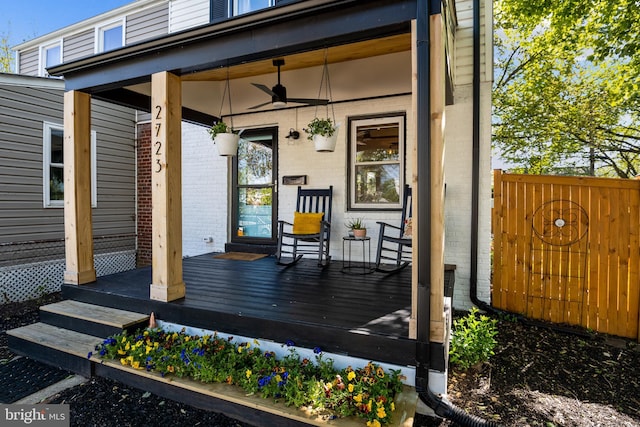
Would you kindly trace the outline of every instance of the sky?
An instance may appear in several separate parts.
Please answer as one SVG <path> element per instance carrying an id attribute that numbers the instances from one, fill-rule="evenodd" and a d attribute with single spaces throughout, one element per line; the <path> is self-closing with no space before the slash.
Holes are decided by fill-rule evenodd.
<path id="1" fill-rule="evenodd" d="M 61 28 L 116 8 L 125 4 L 133 2 L 133 0 L 61 0 L 57 1 L 45 0 L 0 0 L 0 36 L 8 36 L 11 47 L 36 37 L 44 35 Z"/>

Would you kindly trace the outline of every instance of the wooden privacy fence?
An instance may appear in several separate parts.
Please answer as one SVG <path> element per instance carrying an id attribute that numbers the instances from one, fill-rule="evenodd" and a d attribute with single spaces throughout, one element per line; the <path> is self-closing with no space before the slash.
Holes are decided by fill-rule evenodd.
<path id="1" fill-rule="evenodd" d="M 494 173 L 494 205 L 492 219 L 494 242 L 492 303 L 495 307 L 532 318 L 583 326 L 597 331 L 640 340 L 639 330 L 640 316 L 640 180 L 581 177 L 542 176 L 507 174 L 497 169 Z"/>

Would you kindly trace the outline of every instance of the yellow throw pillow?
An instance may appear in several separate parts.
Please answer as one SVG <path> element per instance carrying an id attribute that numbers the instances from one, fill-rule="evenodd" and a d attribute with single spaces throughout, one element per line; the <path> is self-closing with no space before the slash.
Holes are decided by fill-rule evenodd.
<path id="1" fill-rule="evenodd" d="M 324 213 L 308 213 L 294 212 L 293 231 L 294 234 L 316 234 L 320 232 L 321 221 L 323 217 Z"/>

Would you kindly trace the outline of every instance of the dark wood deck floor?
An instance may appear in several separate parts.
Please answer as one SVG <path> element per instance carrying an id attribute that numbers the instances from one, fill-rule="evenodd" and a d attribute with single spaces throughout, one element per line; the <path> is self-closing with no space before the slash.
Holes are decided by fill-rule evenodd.
<path id="1" fill-rule="evenodd" d="M 213 253 L 185 259 L 183 263 L 183 274 L 186 285 L 186 298 L 166 303 L 149 300 L 150 267 L 101 277 L 95 283 L 79 286 L 63 285 L 63 297 L 146 313 L 153 311 L 158 319 L 190 326 L 280 342 L 291 340 L 298 345 L 310 347 L 320 346 L 322 350 L 403 365 L 413 365 L 415 356 L 415 341 L 408 339 L 408 320 L 411 297 L 411 268 L 393 275 L 378 273 L 363 275 L 348 275 L 341 272 L 342 261 L 334 261 L 325 269 L 318 268 L 315 260 L 302 260 L 294 266 L 287 268 L 276 265 L 273 256 L 253 261 L 240 261 L 214 258 Z"/>

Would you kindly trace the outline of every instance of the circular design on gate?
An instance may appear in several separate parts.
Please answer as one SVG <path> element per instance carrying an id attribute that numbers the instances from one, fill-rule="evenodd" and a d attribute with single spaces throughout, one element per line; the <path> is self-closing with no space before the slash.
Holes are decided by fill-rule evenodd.
<path id="1" fill-rule="evenodd" d="M 554 200 L 545 203 L 534 212 L 532 223 L 532 227 L 534 232 L 543 242 L 554 245 L 563 246 L 574 244 L 585 236 L 588 230 L 588 216 L 586 210 L 576 203 L 568 200 Z"/>

